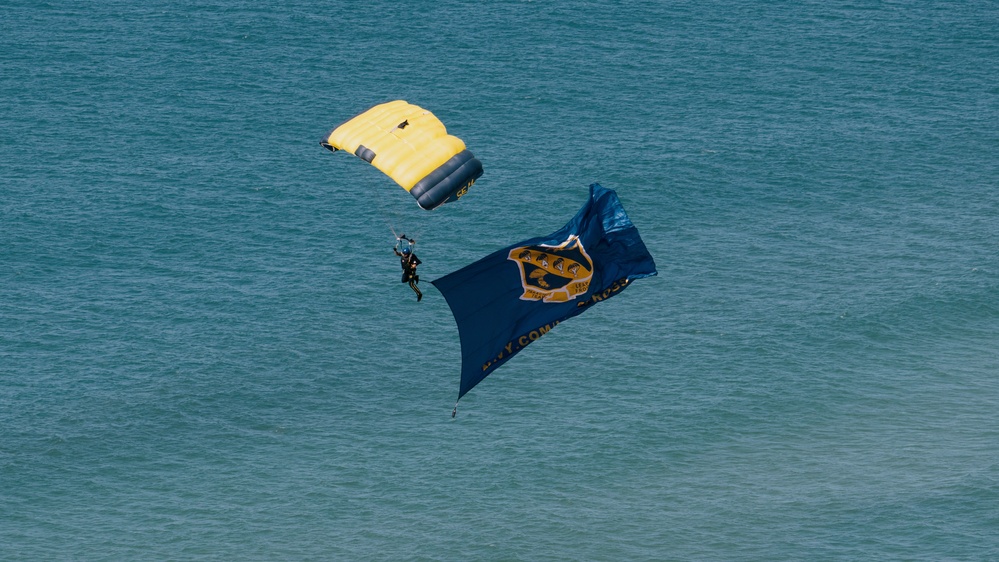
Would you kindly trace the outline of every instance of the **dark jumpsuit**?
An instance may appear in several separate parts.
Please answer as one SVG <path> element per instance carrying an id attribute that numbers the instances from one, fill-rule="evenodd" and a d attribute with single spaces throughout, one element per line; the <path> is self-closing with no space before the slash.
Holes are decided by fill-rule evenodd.
<path id="1" fill-rule="evenodd" d="M 422 298 L 422 293 L 417 286 L 419 280 L 419 276 L 416 272 L 417 268 L 422 262 L 414 253 L 407 254 L 396 251 L 394 252 L 399 256 L 403 272 L 401 282 L 408 283 L 416 294 L 418 303 Z"/>

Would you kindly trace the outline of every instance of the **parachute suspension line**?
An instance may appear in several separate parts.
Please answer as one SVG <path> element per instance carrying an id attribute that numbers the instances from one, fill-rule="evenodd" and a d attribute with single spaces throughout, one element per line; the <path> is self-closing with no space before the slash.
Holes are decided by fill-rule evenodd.
<path id="1" fill-rule="evenodd" d="M 384 200 L 380 200 L 374 207 L 380 217 L 397 242 L 401 240 L 402 236 L 406 236 L 414 240 L 419 238 L 421 232 L 415 232 L 414 228 L 405 228 L 404 224 L 406 215 L 396 207 L 394 207 L 395 203 L 388 198 Z M 401 231 L 396 229 L 396 225 L 400 227 Z"/>
<path id="2" fill-rule="evenodd" d="M 386 224 L 393 235 L 396 239 L 397 240 L 399 240 L 399 235 L 395 230 L 391 223 L 388 219 L 384 219 Z"/>
<path id="3" fill-rule="evenodd" d="M 387 208 L 386 209 L 384 203 L 380 203 L 375 206 L 378 213 L 381 217 L 386 226 L 392 233 L 395 238 L 399 236 L 394 227 L 391 214 Z"/>
<path id="4" fill-rule="evenodd" d="M 397 242 L 400 238 L 400 233 L 395 228 L 399 221 L 398 213 L 393 212 L 387 204 L 381 201 L 379 204 L 375 205 L 375 209 L 381 217 L 384 223 L 393 236 L 393 237 Z"/>

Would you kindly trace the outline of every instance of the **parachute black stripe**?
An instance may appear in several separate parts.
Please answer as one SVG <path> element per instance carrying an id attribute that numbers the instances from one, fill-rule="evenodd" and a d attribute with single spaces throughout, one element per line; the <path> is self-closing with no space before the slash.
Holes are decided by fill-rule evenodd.
<path id="1" fill-rule="evenodd" d="M 355 155 L 369 163 L 371 163 L 376 155 L 374 151 L 360 144 L 355 152 Z"/>
<path id="2" fill-rule="evenodd" d="M 462 188 L 470 185 L 483 174 L 483 168 L 481 162 L 467 149 L 458 153 L 414 185 L 410 192 L 417 200 L 420 207 L 424 209 L 432 209 L 450 200 L 458 199 L 458 193 Z"/>

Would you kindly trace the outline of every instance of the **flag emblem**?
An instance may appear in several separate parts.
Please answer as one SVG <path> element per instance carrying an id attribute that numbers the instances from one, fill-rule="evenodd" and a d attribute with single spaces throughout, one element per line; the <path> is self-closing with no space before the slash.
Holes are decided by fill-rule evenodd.
<path id="1" fill-rule="evenodd" d="M 524 292 L 520 300 L 551 302 L 566 302 L 587 291 L 593 274 L 593 263 L 577 235 L 570 235 L 566 241 L 557 245 L 546 245 L 542 244 L 516 247 L 510 250 L 508 259 L 517 263 L 520 271 L 520 279 Z"/>

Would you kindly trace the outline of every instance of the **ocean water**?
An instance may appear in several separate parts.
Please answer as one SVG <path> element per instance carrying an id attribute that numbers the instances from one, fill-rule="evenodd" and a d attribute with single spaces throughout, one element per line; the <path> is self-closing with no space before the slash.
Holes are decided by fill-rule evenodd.
<path id="1" fill-rule="evenodd" d="M 703 2 L 613 1 L 213 2 L 204 0 L 71 2 L 4 0 L 0 11 L 0 560 L 999 560 L 999 5 L 994 2 Z M 456 327 L 443 297 L 426 281 L 421 304 L 399 279 L 392 229 L 418 237 L 422 279 L 433 280 L 507 244 L 556 230 L 583 205 L 591 181 L 616 190 L 657 261 L 659 273 L 549 333 L 472 390 L 451 420 L 461 356 Z M 317 144 L 330 129 L 370 105 L 402 98 L 434 111 L 482 161 L 487 172 L 462 201 L 428 213 L 371 166 Z"/>

